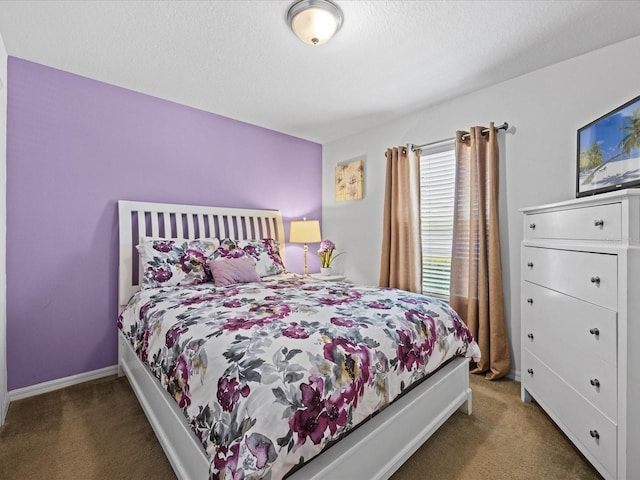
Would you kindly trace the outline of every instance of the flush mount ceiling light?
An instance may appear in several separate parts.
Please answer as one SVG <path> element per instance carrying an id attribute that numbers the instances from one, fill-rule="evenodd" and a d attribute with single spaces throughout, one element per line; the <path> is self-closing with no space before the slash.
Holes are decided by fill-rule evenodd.
<path id="1" fill-rule="evenodd" d="M 334 34 L 340 29 L 343 21 L 343 14 L 339 7 L 335 4 L 328 0 L 299 0 L 291 5 L 287 14 L 287 23 L 295 34 L 304 42 L 311 45 L 319 45 L 324 43 L 331 39 Z"/>

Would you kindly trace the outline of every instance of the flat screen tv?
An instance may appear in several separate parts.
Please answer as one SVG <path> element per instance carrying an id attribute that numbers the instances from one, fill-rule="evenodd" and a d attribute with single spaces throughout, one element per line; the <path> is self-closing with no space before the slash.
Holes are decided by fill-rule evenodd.
<path id="1" fill-rule="evenodd" d="M 639 96 L 583 127 L 577 131 L 577 173 L 576 196 L 580 197 L 632 187 L 640 185 L 640 96 Z"/>

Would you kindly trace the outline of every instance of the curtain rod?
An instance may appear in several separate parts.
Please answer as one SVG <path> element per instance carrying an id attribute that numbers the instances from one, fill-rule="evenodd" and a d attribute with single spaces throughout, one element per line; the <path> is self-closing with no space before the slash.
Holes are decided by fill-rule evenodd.
<path id="1" fill-rule="evenodd" d="M 450 142 L 456 139 L 456 137 L 452 137 L 443 140 L 427 143 L 420 145 L 412 145 L 410 150 L 414 151 L 421 148 L 438 145 L 443 143 Z M 493 128 L 497 130 L 506 130 L 509 128 L 509 124 L 505 121 L 503 124 Z M 490 129 L 486 128 L 482 130 L 482 134 L 487 133 Z M 467 133 L 461 136 L 463 140 L 470 135 Z"/>

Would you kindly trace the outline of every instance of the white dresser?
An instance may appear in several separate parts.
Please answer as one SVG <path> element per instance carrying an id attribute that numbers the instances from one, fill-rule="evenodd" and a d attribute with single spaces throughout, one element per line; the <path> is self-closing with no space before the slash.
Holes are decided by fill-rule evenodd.
<path id="1" fill-rule="evenodd" d="M 524 236 L 521 259 L 522 283 L 522 369 L 522 401 L 535 400 L 548 414 L 599 472 L 607 479 L 640 479 L 640 189 L 630 189 L 548 205 L 524 209 Z"/>

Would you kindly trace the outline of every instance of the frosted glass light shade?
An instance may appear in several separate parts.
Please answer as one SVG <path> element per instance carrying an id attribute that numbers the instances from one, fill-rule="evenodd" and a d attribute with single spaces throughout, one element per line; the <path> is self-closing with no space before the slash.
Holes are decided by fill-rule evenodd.
<path id="1" fill-rule="evenodd" d="M 294 33 L 305 43 L 312 45 L 319 45 L 329 41 L 341 26 L 343 19 L 342 11 L 334 4 L 327 0 L 299 0 L 290 7 L 287 16 L 287 20 Z"/>

